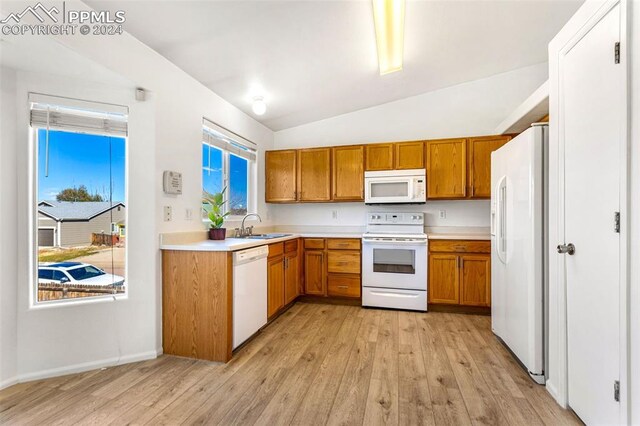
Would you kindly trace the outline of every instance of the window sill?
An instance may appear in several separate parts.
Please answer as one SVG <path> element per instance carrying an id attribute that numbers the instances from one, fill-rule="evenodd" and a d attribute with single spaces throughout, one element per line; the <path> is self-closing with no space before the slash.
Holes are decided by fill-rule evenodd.
<path id="1" fill-rule="evenodd" d="M 128 290 L 124 294 L 103 296 L 98 296 L 72 299 L 37 302 L 32 303 L 28 310 L 33 311 L 58 308 L 66 307 L 70 307 L 82 305 L 86 305 L 106 303 L 111 303 L 124 300 L 128 300 Z"/>

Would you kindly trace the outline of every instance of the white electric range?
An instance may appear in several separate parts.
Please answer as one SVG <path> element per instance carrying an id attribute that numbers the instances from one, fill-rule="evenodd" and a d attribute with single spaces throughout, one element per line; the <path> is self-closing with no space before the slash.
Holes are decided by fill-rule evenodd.
<path id="1" fill-rule="evenodd" d="M 427 252 L 428 239 L 424 231 L 424 213 L 368 213 L 366 229 L 362 239 L 362 306 L 377 307 L 423 311 L 427 311 L 427 267 L 428 263 Z"/>

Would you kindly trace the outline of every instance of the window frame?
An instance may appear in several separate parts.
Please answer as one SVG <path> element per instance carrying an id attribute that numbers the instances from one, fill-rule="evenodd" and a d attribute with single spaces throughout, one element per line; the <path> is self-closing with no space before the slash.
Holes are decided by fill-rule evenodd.
<path id="1" fill-rule="evenodd" d="M 243 160 L 247 161 L 247 214 L 256 211 L 257 203 L 257 183 L 256 179 L 257 171 L 257 155 L 255 160 L 244 158 L 228 150 L 209 143 L 202 137 L 201 145 L 206 145 L 210 149 L 219 149 L 222 153 L 222 188 L 228 187 L 225 192 L 224 197 L 223 213 L 228 213 L 230 206 L 229 202 L 230 192 L 230 156 L 233 155 Z M 205 190 L 202 175 L 206 170 L 212 170 L 210 161 L 207 167 L 201 166 L 201 188 L 204 193 Z M 225 218 L 225 221 L 238 221 L 243 219 L 245 215 L 230 215 Z M 202 212 L 202 221 L 207 224 L 211 223 L 204 211 Z"/>
<path id="2" fill-rule="evenodd" d="M 128 244 L 124 249 L 125 264 L 124 275 L 125 288 L 123 293 L 63 299 L 39 301 L 38 296 L 39 277 L 38 242 L 38 208 L 39 154 L 39 142 L 38 133 L 43 127 L 29 124 L 29 163 L 28 167 L 29 177 L 28 204 L 29 232 L 28 242 L 29 246 L 29 257 L 28 261 L 29 269 L 29 310 L 33 310 L 98 303 L 111 302 L 129 299 L 129 279 Z M 86 132 L 63 129 L 53 129 L 59 131 L 109 137 L 110 136 L 124 139 L 125 164 L 124 169 L 124 204 L 128 206 L 129 180 L 129 140 L 128 135 L 117 136 L 101 134 L 97 132 Z M 129 209 L 125 209 L 125 223 L 129 222 Z"/>

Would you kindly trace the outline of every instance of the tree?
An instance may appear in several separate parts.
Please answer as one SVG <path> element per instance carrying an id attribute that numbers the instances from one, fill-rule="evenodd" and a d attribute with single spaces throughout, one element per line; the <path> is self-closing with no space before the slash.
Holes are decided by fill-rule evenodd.
<path id="1" fill-rule="evenodd" d="M 64 189 L 57 194 L 56 199 L 58 201 L 85 202 L 99 202 L 104 201 L 102 196 L 96 193 L 92 195 L 89 193 L 85 185 L 81 185 L 78 187 L 68 188 Z"/>

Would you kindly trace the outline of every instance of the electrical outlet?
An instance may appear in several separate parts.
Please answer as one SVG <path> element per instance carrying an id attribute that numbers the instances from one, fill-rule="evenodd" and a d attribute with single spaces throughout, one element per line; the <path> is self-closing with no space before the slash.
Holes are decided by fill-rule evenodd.
<path id="1" fill-rule="evenodd" d="M 338 211 L 336 210 L 332 210 L 332 219 L 337 220 L 338 218 Z"/>
<path id="2" fill-rule="evenodd" d="M 193 218 L 193 209 L 189 208 L 186 208 L 185 213 L 185 218 L 187 221 L 191 221 Z"/>
<path id="3" fill-rule="evenodd" d="M 163 210 L 164 216 L 164 221 L 168 222 L 172 220 L 172 210 L 171 206 L 164 206 Z"/>
<path id="4" fill-rule="evenodd" d="M 439 218 L 442 219 L 446 219 L 446 210 L 440 210 L 439 213 Z"/>

